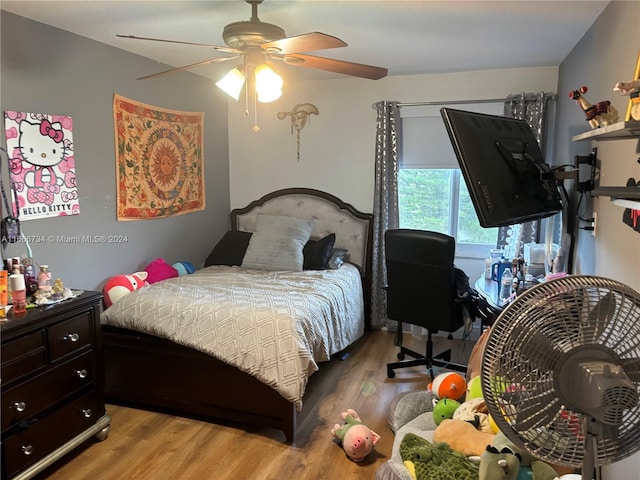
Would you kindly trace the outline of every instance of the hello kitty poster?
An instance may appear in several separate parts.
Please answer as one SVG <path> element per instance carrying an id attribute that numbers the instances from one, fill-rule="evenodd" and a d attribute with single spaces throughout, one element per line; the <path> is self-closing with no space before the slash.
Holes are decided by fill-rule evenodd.
<path id="1" fill-rule="evenodd" d="M 20 221 L 56 216 L 76 215 L 80 213 L 75 171 L 72 118 L 67 116 L 9 111 L 4 111 L 6 144 L 10 159 L 9 171 L 16 191 L 19 210 Z"/>

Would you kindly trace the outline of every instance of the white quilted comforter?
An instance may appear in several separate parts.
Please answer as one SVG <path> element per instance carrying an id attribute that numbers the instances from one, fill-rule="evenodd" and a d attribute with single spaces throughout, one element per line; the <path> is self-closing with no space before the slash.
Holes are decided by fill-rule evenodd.
<path id="1" fill-rule="evenodd" d="M 209 354 L 250 374 L 276 390 L 300 409 L 308 377 L 319 368 L 317 363 L 328 360 L 331 355 L 342 350 L 362 336 L 364 329 L 364 313 L 362 283 L 358 268 L 346 263 L 338 270 L 292 272 L 252 270 L 223 266 L 212 266 L 187 275 L 152 284 L 119 299 L 101 314 L 101 323 L 155 335 Z"/>

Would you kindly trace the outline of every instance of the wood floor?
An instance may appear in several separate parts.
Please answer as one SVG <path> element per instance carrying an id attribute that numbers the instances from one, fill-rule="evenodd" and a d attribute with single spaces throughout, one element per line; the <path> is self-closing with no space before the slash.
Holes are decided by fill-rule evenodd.
<path id="1" fill-rule="evenodd" d="M 396 360 L 397 347 L 393 347 L 393 334 L 385 331 L 371 331 L 348 349 L 346 358 L 321 364 L 321 369 L 311 377 L 305 394 L 303 411 L 298 414 L 297 440 L 292 444 L 286 444 L 282 432 L 267 429 L 253 430 L 234 425 L 221 425 L 107 404 L 107 411 L 112 417 L 112 429 L 107 439 L 102 442 L 91 440 L 36 477 L 40 480 L 117 480 L 132 479 L 155 480 L 218 480 L 349 479 L 373 479 L 377 468 L 389 458 L 394 437 L 387 424 L 388 408 L 394 398 L 404 392 L 425 389 L 429 381 L 426 368 L 417 367 L 398 370 L 394 379 L 387 379 L 385 364 Z M 330 433 L 332 426 L 340 421 L 340 412 L 347 408 L 355 409 L 367 425 L 382 437 L 365 463 L 357 464 L 349 461 Z M 434 338 L 434 352 L 453 346 L 453 361 L 465 362 L 478 335 L 474 333 L 471 341 L 449 340 L 444 337 Z M 405 345 L 424 352 L 424 340 L 405 334 Z"/>

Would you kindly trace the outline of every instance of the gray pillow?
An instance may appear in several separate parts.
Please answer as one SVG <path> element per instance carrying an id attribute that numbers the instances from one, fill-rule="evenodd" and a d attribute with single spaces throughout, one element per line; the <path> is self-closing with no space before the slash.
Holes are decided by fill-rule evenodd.
<path id="1" fill-rule="evenodd" d="M 242 268 L 269 270 L 302 271 L 303 267 L 303 248 L 310 237 L 315 222 L 311 220 L 302 220 L 285 216 L 258 215 L 254 232 L 251 237 L 248 247 L 242 262 Z"/>

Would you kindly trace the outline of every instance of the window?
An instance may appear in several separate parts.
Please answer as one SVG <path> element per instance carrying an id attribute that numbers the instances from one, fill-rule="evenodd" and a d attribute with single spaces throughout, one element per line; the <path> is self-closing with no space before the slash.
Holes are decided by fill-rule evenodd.
<path id="1" fill-rule="evenodd" d="M 478 256 L 485 257 L 488 250 L 495 247 L 497 238 L 497 228 L 484 228 L 480 226 L 465 183 L 459 169 L 432 169 L 404 168 L 399 171 L 398 182 L 400 227 L 436 231 L 456 237 L 456 253 L 461 256 Z"/>
<path id="2" fill-rule="evenodd" d="M 498 228 L 481 228 L 476 214 L 439 111 L 439 107 L 429 106 L 402 108 L 402 149 L 398 179 L 399 209 L 400 227 L 437 231 L 453 236 L 456 240 L 456 252 L 457 256 L 486 257 L 489 249 L 495 248 L 497 242 Z M 484 104 L 478 105 L 460 106 L 462 110 L 479 111 L 492 114 L 502 114 L 502 104 Z"/>

